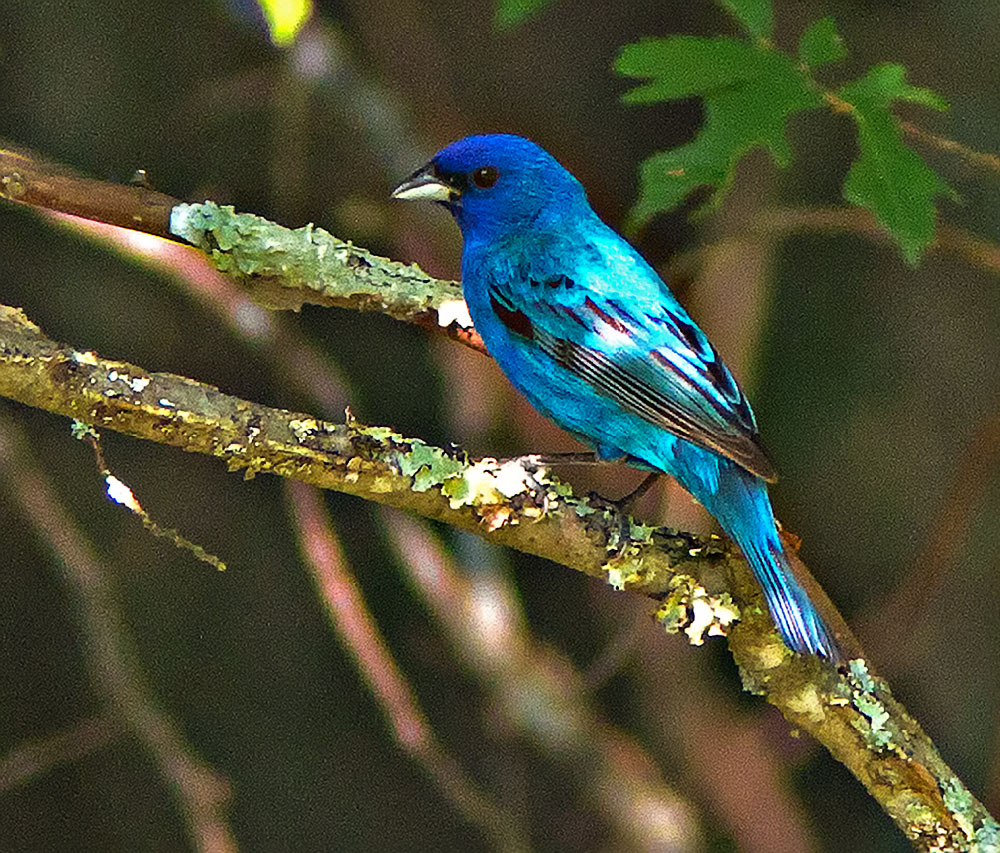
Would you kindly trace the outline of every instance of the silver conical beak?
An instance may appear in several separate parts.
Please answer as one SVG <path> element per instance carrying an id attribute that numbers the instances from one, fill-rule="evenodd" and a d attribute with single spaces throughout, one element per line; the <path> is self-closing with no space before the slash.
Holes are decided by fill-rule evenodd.
<path id="1" fill-rule="evenodd" d="M 426 200 L 442 202 L 451 201 L 457 193 L 454 189 L 431 174 L 428 167 L 424 167 L 415 172 L 392 191 L 391 198 L 406 200 Z"/>

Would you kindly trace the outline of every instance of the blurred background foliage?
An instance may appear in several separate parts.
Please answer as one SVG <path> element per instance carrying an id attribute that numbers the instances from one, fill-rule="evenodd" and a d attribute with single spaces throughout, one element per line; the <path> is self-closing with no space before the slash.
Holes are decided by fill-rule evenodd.
<path id="1" fill-rule="evenodd" d="M 857 143 L 850 121 L 812 112 L 791 121 L 792 166 L 779 172 L 765 155 L 747 158 L 719 211 L 690 222 L 684 210 L 658 217 L 636 238 L 746 383 L 782 479 L 772 492 L 779 519 L 804 540 L 803 555 L 891 683 L 961 777 L 995 814 L 1000 807 L 1000 557 L 1000 284 L 996 267 L 935 249 L 911 269 L 892 245 L 841 219 L 808 215 L 836 204 Z M 214 198 L 296 227 L 310 220 L 378 252 L 457 278 L 460 237 L 443 211 L 388 202 L 390 188 L 443 144 L 472 131 L 513 131 L 536 139 L 582 179 L 599 214 L 620 227 L 637 194 L 637 165 L 651 153 L 690 141 L 702 118 L 697 101 L 628 108 L 619 97 L 631 84 L 610 71 L 620 46 L 646 35 L 734 33 L 734 24 L 713 2 L 556 2 L 516 29 L 495 30 L 493 6 L 485 2 L 317 1 L 312 20 L 287 47 L 274 47 L 257 4 L 245 0 L 0 1 L 0 136 L 97 177 L 123 181 L 142 167 L 156 188 L 185 199 Z M 909 846 L 854 779 L 812 742 L 796 739 L 772 709 L 742 693 L 721 641 L 697 650 L 651 626 L 646 606 L 569 571 L 438 529 L 431 534 L 484 603 L 464 623 L 487 640 L 500 612 L 515 628 L 508 669 L 456 632 L 419 583 L 430 558 L 406 548 L 429 533 L 356 499 L 324 496 L 351 572 L 439 740 L 537 849 L 904 850 Z M 31 462 L 95 552 L 157 705 L 175 722 L 190 748 L 228 784 L 230 832 L 244 850 L 473 850 L 493 847 L 490 829 L 467 820 L 424 765 L 407 755 L 331 623 L 300 554 L 289 491 L 271 477 L 245 482 L 214 462 L 106 433 L 105 456 L 153 515 L 227 560 L 223 575 L 146 533 L 134 517 L 104 500 L 92 453 L 62 419 L 4 403 L 0 445 L 25 434 Z M 252 400 L 340 419 L 346 402 L 360 420 L 491 455 L 570 448 L 572 442 L 526 408 L 487 359 L 379 316 L 310 308 L 295 316 L 272 316 L 208 286 L 172 255 L 7 206 L 0 208 L 4 303 L 19 306 L 51 336 L 112 357 L 193 377 Z M 97 737 L 84 723 L 118 719 L 91 673 L 94 639 L 81 615 L 81 598 L 23 498 L 26 481 L 12 465 L 0 475 L 0 848 L 7 850 L 192 850 L 174 790 L 140 740 L 108 723 Z M 992 1 L 808 0 L 778 5 L 776 41 L 792 50 L 806 23 L 831 14 L 851 49 L 841 80 L 859 76 L 876 61 L 903 61 L 912 82 L 945 95 L 950 112 L 916 115 L 925 128 L 986 152 L 1000 148 L 1000 21 Z M 941 220 L 1000 243 L 999 176 L 932 148 L 920 150 L 962 198 L 944 203 Z M 642 505 L 644 515 L 707 531 L 708 520 L 668 483 Z M 549 681 L 590 722 L 552 739 L 538 732 L 567 718 L 523 673 Z M 616 495 L 635 483 L 636 473 L 605 467 L 566 474 L 579 487 Z M 581 735 L 599 742 L 605 765 L 581 753 Z M 643 796 L 613 788 L 643 778 Z"/>

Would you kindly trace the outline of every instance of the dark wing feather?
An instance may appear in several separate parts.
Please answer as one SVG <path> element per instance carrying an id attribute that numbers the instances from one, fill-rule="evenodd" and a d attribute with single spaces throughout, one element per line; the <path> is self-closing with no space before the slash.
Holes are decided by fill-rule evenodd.
<path id="1" fill-rule="evenodd" d="M 775 469 L 761 446 L 755 421 L 746 397 L 705 336 L 683 313 L 665 308 L 643 316 L 645 323 L 611 299 L 599 298 L 600 304 L 588 296 L 576 306 L 546 300 L 520 299 L 507 289 L 493 286 L 490 294 L 493 310 L 511 334 L 534 343 L 556 363 L 620 405 L 625 410 L 692 443 L 725 456 L 752 473 L 772 482 L 776 479 Z M 612 330 L 619 345 L 611 354 L 588 344 L 587 335 L 601 335 L 602 330 Z M 580 333 L 566 335 L 568 328 Z M 576 323 L 565 326 L 566 318 Z"/>

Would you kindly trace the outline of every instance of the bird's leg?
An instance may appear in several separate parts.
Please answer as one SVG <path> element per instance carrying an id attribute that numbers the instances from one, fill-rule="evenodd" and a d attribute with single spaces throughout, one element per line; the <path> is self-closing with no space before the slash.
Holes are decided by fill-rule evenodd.
<path id="1" fill-rule="evenodd" d="M 652 471 L 643 479 L 633 491 L 614 502 L 618 507 L 620 512 L 624 515 L 629 515 L 637 502 L 642 498 L 655 483 L 662 474 L 658 471 Z"/>

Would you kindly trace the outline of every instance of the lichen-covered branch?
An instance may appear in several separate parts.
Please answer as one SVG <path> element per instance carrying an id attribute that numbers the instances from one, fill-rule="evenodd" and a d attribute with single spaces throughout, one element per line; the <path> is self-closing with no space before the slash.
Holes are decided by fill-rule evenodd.
<path id="1" fill-rule="evenodd" d="M 221 271 L 241 279 L 257 302 L 273 308 L 298 309 L 304 302 L 384 313 L 395 318 L 448 334 L 476 349 L 485 350 L 472 325 L 459 283 L 432 278 L 414 265 L 406 265 L 375 255 L 310 224 L 293 230 L 251 214 L 236 213 L 232 207 L 206 202 L 198 204 L 179 204 L 171 214 L 170 230 L 173 235 L 203 250 Z"/>
<path id="2" fill-rule="evenodd" d="M 922 730 L 860 658 L 840 673 L 820 660 L 791 654 L 778 638 L 745 562 L 719 539 L 633 525 L 627 542 L 617 541 L 621 525 L 614 511 L 599 501 L 580 499 L 531 460 L 472 460 L 379 427 L 332 423 L 239 399 L 189 379 L 108 360 L 50 340 L 17 309 L 0 309 L 0 396 L 137 437 L 216 457 L 245 474 L 273 473 L 413 511 L 597 577 L 658 601 L 656 617 L 668 630 L 685 632 L 694 643 L 706 633 L 726 633 L 748 689 L 761 693 L 795 726 L 811 733 L 856 775 L 920 850 L 981 850 L 1000 842 L 1000 828 L 948 768 Z M 857 647 L 845 626 L 820 598 L 820 606 L 847 648 Z"/>

